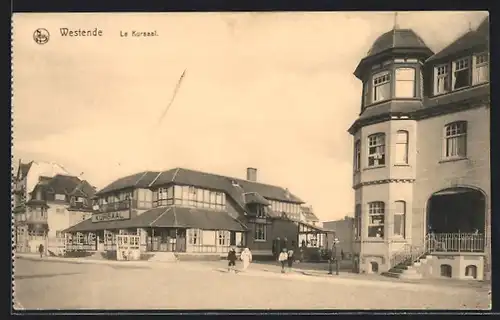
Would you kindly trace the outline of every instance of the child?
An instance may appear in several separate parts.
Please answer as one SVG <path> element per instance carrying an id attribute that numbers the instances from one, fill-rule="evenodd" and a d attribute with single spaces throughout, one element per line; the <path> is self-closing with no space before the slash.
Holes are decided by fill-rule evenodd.
<path id="1" fill-rule="evenodd" d="M 282 269 L 281 268 L 281 273 L 285 273 L 285 264 L 288 259 L 287 249 L 285 248 L 283 248 L 282 251 L 279 256 L 278 259 L 280 261 Z"/>
<path id="2" fill-rule="evenodd" d="M 237 259 L 236 252 L 234 248 L 231 248 L 228 254 L 228 256 L 227 258 L 229 262 L 228 263 L 228 272 L 235 272 L 235 263 Z"/>
<path id="3" fill-rule="evenodd" d="M 290 272 L 292 271 L 292 267 L 294 259 L 293 257 L 294 253 L 294 252 L 291 248 L 290 251 L 289 249 L 287 253 L 288 271 Z"/>

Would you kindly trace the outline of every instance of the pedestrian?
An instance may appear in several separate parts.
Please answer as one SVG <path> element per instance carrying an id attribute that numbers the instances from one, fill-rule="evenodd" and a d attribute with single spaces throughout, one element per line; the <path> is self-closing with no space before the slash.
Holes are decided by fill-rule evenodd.
<path id="1" fill-rule="evenodd" d="M 341 260 L 344 260 L 344 252 L 342 248 L 341 251 Z"/>
<path id="2" fill-rule="evenodd" d="M 236 252 L 234 248 L 231 248 L 228 254 L 228 258 L 227 256 L 228 262 L 228 272 L 235 272 L 235 268 L 237 257 Z"/>
<path id="3" fill-rule="evenodd" d="M 241 254 L 240 258 L 243 262 L 243 271 L 247 271 L 246 270 L 251 262 L 252 262 L 252 254 L 249 248 L 245 248 L 243 252 Z"/>
<path id="4" fill-rule="evenodd" d="M 285 248 L 283 248 L 282 251 L 279 256 L 278 259 L 281 264 L 281 273 L 285 273 L 285 265 L 288 259 L 287 249 Z"/>
<path id="5" fill-rule="evenodd" d="M 43 244 L 40 243 L 39 247 L 38 248 L 40 256 L 41 259 L 43 256 L 44 251 L 44 247 Z"/>
<path id="6" fill-rule="evenodd" d="M 287 261 L 288 265 L 288 271 L 291 272 L 292 270 L 293 263 L 294 259 L 294 251 L 293 249 L 289 249 L 287 253 L 287 257 L 288 257 Z"/>
<path id="7" fill-rule="evenodd" d="M 336 238 L 335 237 L 333 244 L 329 260 L 329 270 L 328 274 L 333 275 L 333 265 L 335 264 L 336 271 L 336 275 L 339 275 L 339 260 L 337 247 L 336 247 L 338 243 L 338 239 Z"/>

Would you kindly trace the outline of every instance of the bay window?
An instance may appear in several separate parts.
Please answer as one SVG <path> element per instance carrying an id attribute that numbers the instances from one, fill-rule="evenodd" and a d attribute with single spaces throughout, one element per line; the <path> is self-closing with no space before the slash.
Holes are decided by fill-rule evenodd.
<path id="1" fill-rule="evenodd" d="M 368 167 L 380 166 L 385 165 L 385 133 L 379 133 L 368 136 Z"/>
<path id="2" fill-rule="evenodd" d="M 395 97 L 400 98 L 411 98 L 415 97 L 415 68 L 397 68 L 395 71 Z"/>
<path id="3" fill-rule="evenodd" d="M 394 236 L 405 238 L 406 216 L 406 203 L 403 201 L 396 201 L 395 203 L 394 216 L 394 228 L 393 232 Z"/>
<path id="4" fill-rule="evenodd" d="M 373 94 L 372 101 L 375 102 L 382 101 L 390 98 L 391 88 L 390 79 L 390 75 L 389 71 L 385 71 L 375 74 L 373 77 Z"/>
<path id="5" fill-rule="evenodd" d="M 367 205 L 369 205 L 369 212 L 368 237 L 377 238 L 384 238 L 384 232 L 385 210 L 385 203 L 380 201 L 375 202 L 371 202 Z"/>
<path id="6" fill-rule="evenodd" d="M 395 164 L 408 164 L 408 132 L 406 131 L 401 130 L 397 132 L 396 136 L 395 157 Z"/>

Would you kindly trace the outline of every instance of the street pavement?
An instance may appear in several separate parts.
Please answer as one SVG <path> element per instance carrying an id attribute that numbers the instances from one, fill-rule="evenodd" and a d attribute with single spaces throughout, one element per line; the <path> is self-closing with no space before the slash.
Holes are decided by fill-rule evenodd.
<path id="1" fill-rule="evenodd" d="M 192 262 L 166 263 L 159 267 L 146 267 L 124 263 L 116 264 L 82 264 L 48 261 L 37 261 L 17 259 L 15 265 L 15 306 L 27 309 L 217 309 L 409 309 L 464 309 L 483 310 L 488 308 L 491 299 L 486 288 L 478 287 L 453 287 L 354 279 L 347 277 L 316 277 L 296 273 L 282 274 L 263 270 L 256 264 L 252 264 L 249 271 L 236 274 L 227 273 L 222 262 L 218 266 Z"/>

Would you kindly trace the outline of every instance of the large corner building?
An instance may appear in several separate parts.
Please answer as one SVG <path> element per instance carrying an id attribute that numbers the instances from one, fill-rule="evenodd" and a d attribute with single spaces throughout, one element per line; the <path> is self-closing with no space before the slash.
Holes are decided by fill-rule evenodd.
<path id="1" fill-rule="evenodd" d="M 418 257 L 426 257 L 413 267 L 424 277 L 443 277 L 481 279 L 488 278 L 490 273 L 490 208 L 491 200 L 490 177 L 490 98 L 489 71 L 489 22 L 486 18 L 477 29 L 469 31 L 437 53 L 432 52 L 421 37 L 412 30 L 395 28 L 379 37 L 373 44 L 366 57 L 361 60 L 354 73 L 363 84 L 362 100 L 360 114 L 349 130 L 354 139 L 354 160 L 353 187 L 355 191 L 355 247 L 360 273 L 384 273 L 404 261 L 414 263 Z"/>

